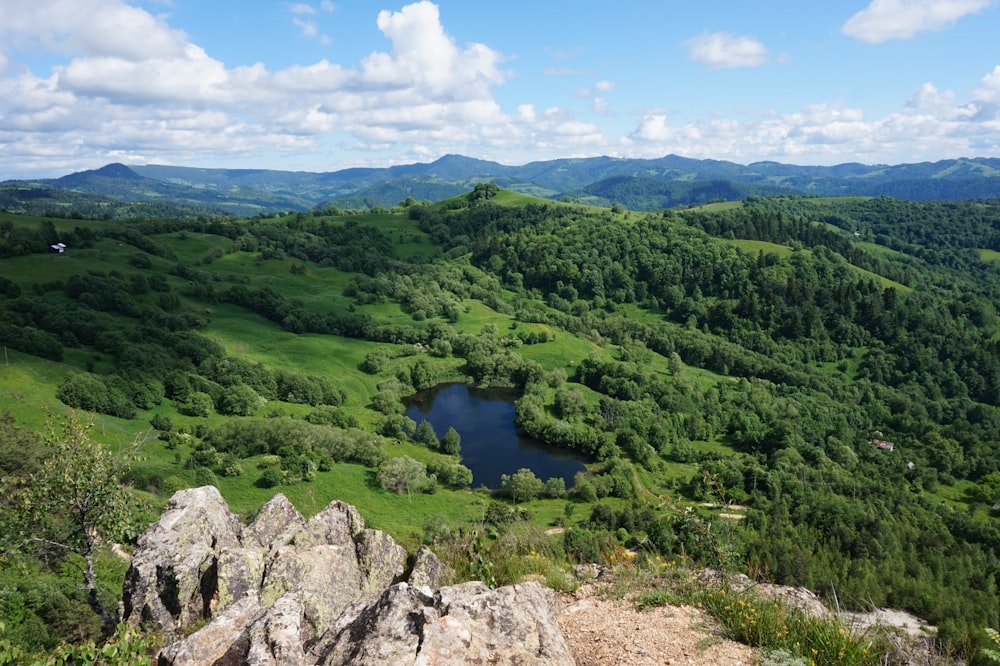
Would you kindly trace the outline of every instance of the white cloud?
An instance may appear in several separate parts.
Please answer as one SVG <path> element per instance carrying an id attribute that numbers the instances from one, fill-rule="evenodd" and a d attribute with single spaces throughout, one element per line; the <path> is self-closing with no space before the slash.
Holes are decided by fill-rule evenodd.
<path id="1" fill-rule="evenodd" d="M 921 32 L 944 30 L 963 17 L 980 12 L 991 4 L 993 0 L 872 0 L 871 4 L 851 17 L 842 27 L 842 33 L 864 42 L 875 44 L 895 39 L 909 39 Z"/>
<path id="2" fill-rule="evenodd" d="M 820 102 L 785 115 L 764 109 L 746 116 L 720 116 L 676 124 L 664 111 L 650 110 L 638 117 L 630 134 L 614 136 L 591 120 L 603 116 L 615 123 L 608 100 L 619 101 L 621 85 L 590 72 L 590 87 L 578 92 L 590 105 L 579 117 L 564 107 L 519 103 L 504 111 L 494 91 L 510 78 L 504 55 L 484 44 L 458 44 L 445 28 L 437 5 L 425 0 L 372 16 L 389 45 L 353 62 L 317 61 L 271 71 L 263 64 L 231 68 L 162 18 L 115 0 L 0 0 L 0 177 L 21 177 L 35 169 L 58 174 L 121 159 L 195 165 L 228 165 L 279 154 L 297 156 L 304 168 L 319 155 L 330 155 L 330 167 L 346 166 L 344 155 L 370 151 L 373 164 L 429 159 L 452 151 L 514 164 L 548 158 L 602 154 L 648 157 L 671 153 L 745 161 L 764 159 L 812 163 L 910 161 L 947 155 L 1000 154 L 1000 65 L 985 75 L 967 101 L 927 83 L 893 114 L 869 119 L 858 109 Z M 718 34 L 687 42 L 693 57 L 712 67 L 752 66 L 770 59 L 765 47 L 752 38 Z M 40 72 L 23 65 L 24 53 L 59 53 L 60 63 Z M 336 8 L 313 0 L 307 10 L 287 4 L 290 19 L 310 20 Z"/>
<path id="3" fill-rule="evenodd" d="M 989 73 L 982 78 L 980 87 L 973 93 L 973 99 L 989 104 L 995 105 L 1000 103 L 1000 65 L 998 65 Z"/>
<path id="4" fill-rule="evenodd" d="M 713 69 L 732 68 L 758 67 L 766 63 L 768 59 L 768 49 L 760 42 L 753 37 L 733 35 L 725 32 L 714 32 L 701 34 L 685 42 L 692 60 L 703 63 Z"/>
<path id="5" fill-rule="evenodd" d="M 289 10 L 292 14 L 292 24 L 298 28 L 301 35 L 309 39 L 317 39 L 324 44 L 328 44 L 332 43 L 331 38 L 327 35 L 320 33 L 319 23 L 313 18 L 318 12 L 317 8 L 307 3 L 299 2 L 289 4 Z M 334 7 L 332 3 L 328 2 L 322 2 L 320 9 L 328 13 L 334 11 Z"/>
<path id="6" fill-rule="evenodd" d="M 127 5 L 121 0 L 4 0 L 0 5 L 0 49 L 38 46 L 62 53 L 83 53 L 87 55 L 133 59 L 153 57 L 172 57 L 181 55 L 188 41 L 184 32 L 170 28 L 163 18 L 154 16 L 141 9 Z"/>
<path id="7" fill-rule="evenodd" d="M 230 77 L 222 63 L 208 57 L 202 49 L 189 44 L 183 57 L 131 60 L 115 57 L 89 57 L 73 59 L 67 66 L 56 69 L 61 88 L 83 96 L 101 96 L 126 104 L 142 104 L 153 102 L 182 104 L 231 101 L 232 96 L 226 85 Z"/>
<path id="8" fill-rule="evenodd" d="M 725 158 L 739 163 L 768 159 L 797 163 L 832 164 L 847 162 L 886 163 L 913 162 L 963 156 L 995 155 L 1000 149 L 1000 116 L 994 103 L 991 116 L 984 117 L 983 107 L 992 100 L 1000 101 L 1000 66 L 983 79 L 981 86 L 974 95 L 981 103 L 960 103 L 952 91 L 940 91 L 932 84 L 924 84 L 907 101 L 901 109 L 880 118 L 867 118 L 860 109 L 831 104 L 811 104 L 794 113 L 763 112 L 747 118 L 715 118 L 673 126 L 667 114 L 658 111 L 645 114 L 635 128 L 622 142 L 622 151 L 629 155 L 652 157 L 672 153 L 701 158 Z"/>
<path id="9" fill-rule="evenodd" d="M 498 68 L 502 58 L 499 53 L 482 44 L 472 44 L 461 51 L 441 25 L 438 7 L 427 0 L 404 6 L 399 12 L 380 11 L 376 25 L 393 43 L 392 53 L 373 53 L 362 64 L 363 78 L 377 84 L 412 86 L 414 93 L 419 86 L 433 95 L 443 94 L 459 98 L 485 94 L 489 87 L 503 82 L 507 76 Z"/>

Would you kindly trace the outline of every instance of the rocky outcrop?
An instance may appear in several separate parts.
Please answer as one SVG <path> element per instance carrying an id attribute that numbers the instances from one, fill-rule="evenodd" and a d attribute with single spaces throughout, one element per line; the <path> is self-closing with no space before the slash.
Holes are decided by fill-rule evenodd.
<path id="1" fill-rule="evenodd" d="M 354 664 L 463 664 L 470 663 L 573 664 L 557 626 L 554 594 L 535 582 L 491 590 L 478 582 L 440 588 L 447 571 L 433 552 L 423 547 L 408 566 L 406 553 L 388 534 L 367 528 L 356 508 L 338 501 L 306 521 L 284 496 L 276 494 L 244 528 L 213 486 L 176 492 L 160 519 L 141 538 L 123 589 L 123 618 L 131 624 L 146 624 L 164 633 L 169 642 L 158 657 L 160 666 L 212 665 L 292 666 Z"/>

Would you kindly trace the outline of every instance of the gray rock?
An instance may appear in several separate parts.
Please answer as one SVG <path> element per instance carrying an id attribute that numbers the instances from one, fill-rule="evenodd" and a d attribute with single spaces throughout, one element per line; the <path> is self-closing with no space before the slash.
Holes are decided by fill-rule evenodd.
<path id="1" fill-rule="evenodd" d="M 265 549 L 282 546 L 290 542 L 295 533 L 299 532 L 305 524 L 305 520 L 301 514 L 283 494 L 277 493 L 263 506 L 255 517 L 243 532 L 243 543 L 249 547 L 261 547 Z"/>
<path id="2" fill-rule="evenodd" d="M 178 629 L 209 617 L 217 604 L 217 568 L 220 551 L 240 547 L 241 524 L 214 486 L 179 491 L 172 497 L 160 519 L 141 536 L 124 584 L 123 599 L 123 619 L 132 624 L 151 623 L 168 636 Z"/>
<path id="3" fill-rule="evenodd" d="M 260 618 L 250 627 L 249 634 L 250 646 L 246 660 L 247 666 L 304 666 L 315 662 L 307 658 L 303 648 L 302 633 L 303 610 L 301 600 L 297 594 L 289 593 L 280 598 L 264 616 Z"/>
<path id="4" fill-rule="evenodd" d="M 450 574 L 447 566 L 426 546 L 421 546 L 414 557 L 414 563 L 407 581 L 412 586 L 432 590 L 441 587 Z"/>
<path id="5" fill-rule="evenodd" d="M 244 530 L 214 487 L 184 490 L 174 495 L 161 519 L 141 537 L 126 583 L 123 602 L 128 622 L 150 624 L 170 639 L 200 623 L 208 623 L 190 635 L 167 645 L 159 654 L 159 666 L 192 666 L 196 664 L 270 666 L 312 666 L 322 664 L 387 664 L 442 665 L 474 663 L 572 664 L 556 623 L 553 593 L 534 582 L 492 590 L 477 582 L 438 589 L 448 570 L 428 548 L 418 550 L 406 584 L 406 551 L 386 533 L 367 528 L 355 507 L 335 501 L 307 522 L 282 495 L 275 495 Z"/>
<path id="6" fill-rule="evenodd" d="M 356 539 L 356 557 L 364 577 L 362 591 L 374 599 L 392 584 L 399 581 L 405 570 L 407 556 L 405 549 L 398 545 L 389 534 L 376 530 L 366 528 Z"/>
<path id="7" fill-rule="evenodd" d="M 319 513 L 314 516 L 305 523 L 304 527 L 293 536 L 293 543 L 299 547 L 321 544 L 353 544 L 355 537 L 365 529 L 364 521 L 356 508 L 341 501 L 334 501 Z"/>
<path id="8" fill-rule="evenodd" d="M 360 666 L 390 664 L 457 666 L 467 664 L 572 665 L 574 661 L 558 629 L 555 613 L 555 594 L 535 582 L 490 590 L 477 581 L 442 589 L 432 597 L 404 583 L 393 586 L 374 604 L 364 610 L 350 623 L 337 625 L 336 636 L 319 641 L 314 652 L 323 666 Z"/>
<path id="9" fill-rule="evenodd" d="M 238 666 L 245 663 L 245 656 L 249 648 L 249 628 L 262 613 L 260 605 L 254 597 L 247 596 L 212 619 L 211 622 L 189 636 L 166 646 L 161 652 L 158 663 L 173 666 L 202 666 L 208 664 L 215 666 Z"/>
<path id="10" fill-rule="evenodd" d="M 215 595 L 217 602 L 213 612 L 218 613 L 250 593 L 255 593 L 259 592 L 264 572 L 266 554 L 259 548 L 235 548 L 223 550 L 219 553 L 217 567 L 217 591 Z"/>
<path id="11" fill-rule="evenodd" d="M 261 592 L 261 600 L 265 607 L 273 607 L 285 593 L 295 593 L 300 596 L 303 609 L 303 638 L 307 641 L 331 627 L 347 606 L 362 597 L 363 577 L 356 558 L 354 547 L 337 544 L 302 547 L 286 546 L 276 551 L 265 574 Z"/>

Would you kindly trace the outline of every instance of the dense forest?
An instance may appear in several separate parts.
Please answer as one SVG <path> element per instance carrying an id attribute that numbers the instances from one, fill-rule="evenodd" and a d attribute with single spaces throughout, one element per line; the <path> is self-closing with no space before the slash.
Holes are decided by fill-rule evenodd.
<path id="1" fill-rule="evenodd" d="M 592 462 L 570 490 L 522 474 L 491 494 L 498 499 L 565 503 L 563 553 L 580 561 L 597 561 L 617 547 L 752 573 L 761 579 L 808 587 L 848 608 L 904 607 L 938 626 L 941 644 L 960 651 L 980 629 L 1000 623 L 1000 376 L 1000 204 L 906 201 L 890 198 L 747 197 L 743 202 L 643 213 L 543 201 L 482 184 L 466 194 L 437 204 L 406 202 L 394 211 L 334 216 L 329 211 L 260 217 L 142 218 L 127 222 L 58 220 L 0 215 L 0 343 L 14 350 L 64 365 L 51 393 L 66 406 L 123 420 L 149 421 L 160 434 L 161 462 L 134 465 L 124 479 L 156 505 L 170 490 L 191 483 L 302 486 L 342 464 L 374 469 L 385 493 L 413 489 L 462 495 L 471 480 L 453 436 L 442 438 L 403 416 L 403 397 L 447 379 L 518 388 L 517 428 L 546 443 L 580 452 Z M 0 576 L 0 621 L 24 641 L 40 623 L 51 627 L 36 647 L 78 630 L 64 616 L 75 601 L 71 590 L 37 592 L 24 571 L 59 565 L 45 553 Z M 243 321 L 248 332 L 337 342 L 345 361 L 334 367 L 245 356 L 219 325 L 226 318 Z M 26 433 L 10 414 L 0 428 L 2 474 L 28 476 L 40 463 L 10 452 L 25 449 Z M 24 269 L 56 241 L 88 259 L 54 258 L 56 268 Z M 711 503 L 746 507 L 739 521 L 697 507 Z"/>

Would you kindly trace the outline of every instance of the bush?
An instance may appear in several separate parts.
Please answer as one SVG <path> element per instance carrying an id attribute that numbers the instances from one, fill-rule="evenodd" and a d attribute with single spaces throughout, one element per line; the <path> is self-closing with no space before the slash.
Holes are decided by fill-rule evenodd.
<path id="1" fill-rule="evenodd" d="M 380 467 L 377 475 L 380 484 L 384 489 L 399 493 L 422 489 L 427 482 L 426 467 L 421 463 L 406 455 L 386 460 Z"/>
<path id="2" fill-rule="evenodd" d="M 285 474 L 279 465 L 267 467 L 264 473 L 259 481 L 258 485 L 265 488 L 271 488 L 282 484 L 284 480 Z"/>
<path id="3" fill-rule="evenodd" d="M 263 404 L 263 400 L 254 389 L 245 384 L 235 384 L 227 389 L 223 396 L 222 403 L 219 411 L 223 414 L 239 416 L 252 416 Z"/>
<path id="4" fill-rule="evenodd" d="M 207 393 L 196 391 L 189 394 L 186 400 L 180 405 L 178 409 L 181 413 L 189 416 L 206 417 L 210 415 L 214 410 L 214 404 L 211 397 Z"/>
<path id="5" fill-rule="evenodd" d="M 173 424 L 171 419 L 167 416 L 163 414 L 155 414 L 149 422 L 154 429 L 166 432 L 171 432 L 173 429 Z"/>
<path id="6" fill-rule="evenodd" d="M 207 467 L 199 467 L 195 469 L 194 477 L 196 485 L 199 486 L 217 486 L 218 482 L 215 473 Z"/>

